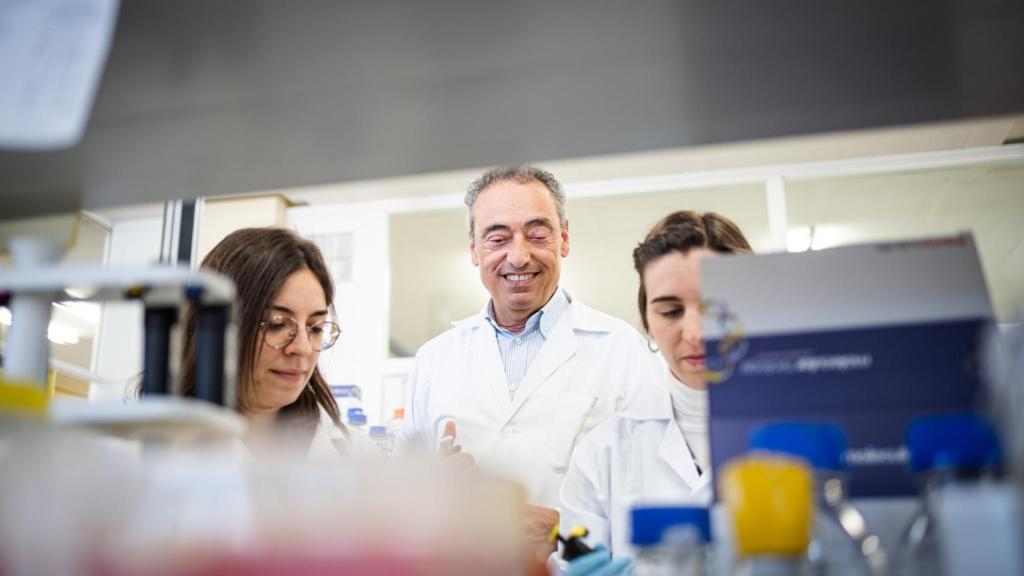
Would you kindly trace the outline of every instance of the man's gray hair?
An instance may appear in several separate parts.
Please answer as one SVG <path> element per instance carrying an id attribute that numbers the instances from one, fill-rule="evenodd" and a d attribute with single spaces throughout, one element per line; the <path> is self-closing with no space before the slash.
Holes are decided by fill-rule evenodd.
<path id="1" fill-rule="evenodd" d="M 561 185 L 555 177 L 548 171 L 529 165 L 505 166 L 491 169 L 470 184 L 467 190 L 464 201 L 467 207 L 470 237 L 474 234 L 475 226 L 473 207 L 479 195 L 486 189 L 493 184 L 504 181 L 512 181 L 523 184 L 533 181 L 537 181 L 546 186 L 551 193 L 555 203 L 560 226 L 564 228 L 568 225 L 565 211 L 566 197 Z"/>

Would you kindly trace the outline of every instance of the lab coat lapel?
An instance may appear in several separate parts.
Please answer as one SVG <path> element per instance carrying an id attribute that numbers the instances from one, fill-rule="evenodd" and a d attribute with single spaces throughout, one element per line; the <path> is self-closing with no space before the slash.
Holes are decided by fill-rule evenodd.
<path id="1" fill-rule="evenodd" d="M 706 483 L 709 475 L 705 473 L 702 478 L 698 473 L 694 459 L 686 443 L 681 431 L 674 421 L 670 419 L 667 423 L 658 452 L 660 458 L 667 463 L 676 474 L 691 488 L 691 492 L 697 491 L 701 484 Z"/>
<path id="2" fill-rule="evenodd" d="M 511 405 L 507 383 L 494 331 L 482 317 L 479 324 L 475 330 L 472 347 L 472 369 L 469 373 L 471 377 L 481 377 L 485 382 L 473 382 L 473 390 L 481 390 L 485 387 L 492 391 L 487 395 L 492 395 L 503 411 L 508 410 Z"/>
<path id="3" fill-rule="evenodd" d="M 530 396 L 545 383 L 554 372 L 574 355 L 578 347 L 577 338 L 566 315 L 558 322 L 547 340 L 528 369 L 519 388 L 516 393 L 510 417 L 515 414 Z"/>

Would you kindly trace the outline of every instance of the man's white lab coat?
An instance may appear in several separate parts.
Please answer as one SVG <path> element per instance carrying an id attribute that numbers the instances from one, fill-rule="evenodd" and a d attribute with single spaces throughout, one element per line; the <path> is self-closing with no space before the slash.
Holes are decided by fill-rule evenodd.
<path id="1" fill-rule="evenodd" d="M 604 544 L 616 558 L 623 555 L 632 556 L 630 510 L 637 505 L 676 505 L 709 506 L 711 498 L 710 470 L 700 474 L 692 454 L 679 427 L 673 418 L 672 403 L 668 387 L 683 385 L 674 379 L 667 367 L 662 367 L 659 381 L 650 383 L 648 390 L 638 389 L 631 394 L 618 414 L 598 427 L 577 447 L 561 490 L 561 525 L 568 529 L 577 525 L 585 526 L 590 532 L 587 540 L 590 545 Z"/>
<path id="2" fill-rule="evenodd" d="M 411 395 L 396 448 L 400 452 L 416 448 L 434 453 L 448 419 L 457 422 L 457 444 L 474 456 L 482 472 L 523 483 L 532 504 L 557 508 L 558 491 L 574 446 L 585 434 L 614 413 L 631 387 L 651 384 L 651 355 L 639 333 L 626 323 L 572 300 L 528 369 L 512 401 L 494 331 L 485 318 L 486 308 L 476 315 L 455 323 L 453 328 L 426 343 L 417 354 L 410 380 Z"/>

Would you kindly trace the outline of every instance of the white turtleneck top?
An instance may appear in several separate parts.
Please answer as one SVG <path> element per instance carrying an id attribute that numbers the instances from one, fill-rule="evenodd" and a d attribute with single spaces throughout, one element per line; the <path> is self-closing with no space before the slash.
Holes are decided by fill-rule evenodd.
<path id="1" fill-rule="evenodd" d="M 702 474 L 710 470 L 710 456 L 708 426 L 708 395 L 706 390 L 699 390 L 689 387 L 678 380 L 670 374 L 669 388 L 672 401 L 674 420 L 679 427 L 700 469 Z"/>

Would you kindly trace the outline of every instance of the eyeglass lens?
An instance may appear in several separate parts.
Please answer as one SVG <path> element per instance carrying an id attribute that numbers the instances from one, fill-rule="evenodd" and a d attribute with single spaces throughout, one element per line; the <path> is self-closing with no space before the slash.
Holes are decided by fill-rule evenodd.
<path id="1" fill-rule="evenodd" d="M 298 332 L 299 326 L 293 317 L 274 316 L 263 322 L 264 332 L 264 342 L 271 347 L 277 349 L 284 348 L 293 341 Z M 336 322 L 324 321 L 306 328 L 310 344 L 315 350 L 322 351 L 332 346 L 336 341 L 341 331 Z"/>

